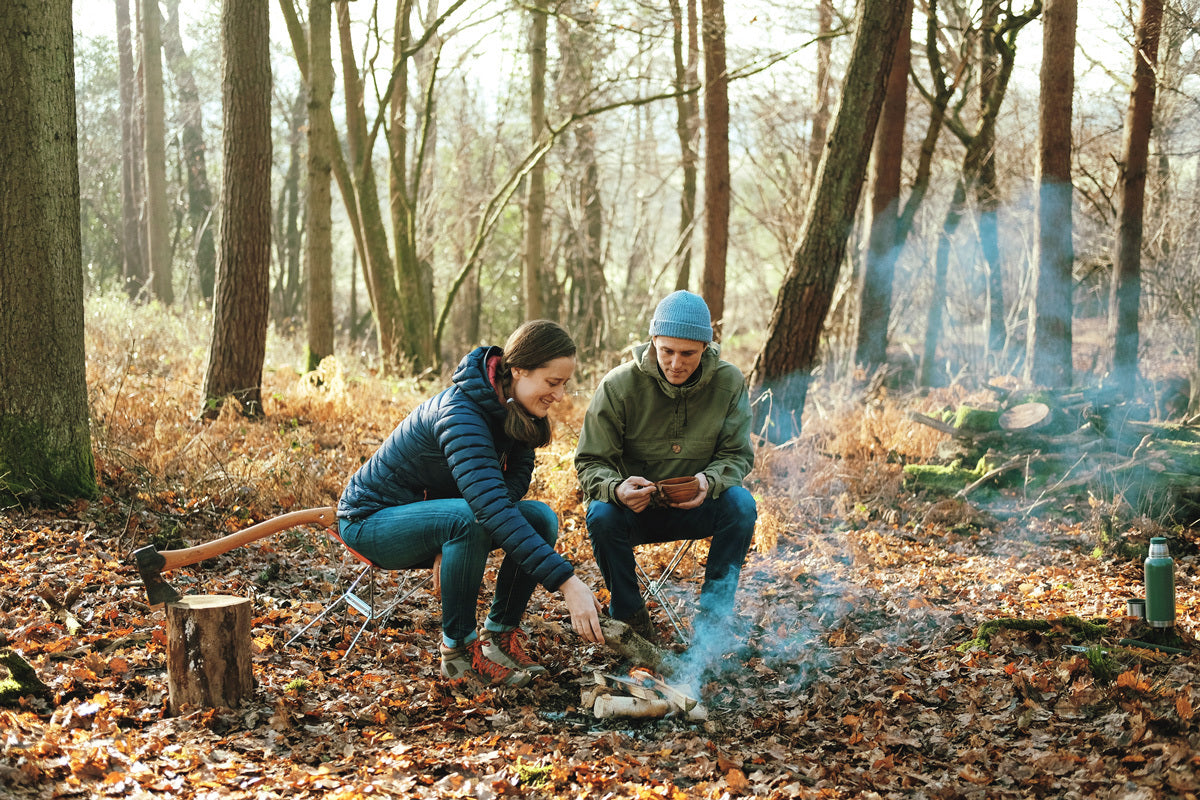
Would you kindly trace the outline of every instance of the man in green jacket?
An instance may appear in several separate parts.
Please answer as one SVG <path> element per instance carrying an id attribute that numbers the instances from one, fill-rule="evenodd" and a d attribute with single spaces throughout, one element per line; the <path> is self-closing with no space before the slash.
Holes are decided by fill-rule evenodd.
<path id="1" fill-rule="evenodd" d="M 745 379 L 737 367 L 719 358 L 719 345 L 713 344 L 710 311 L 700 295 L 678 290 L 659 302 L 649 327 L 650 343 L 635 347 L 633 360 L 616 367 L 601 380 L 586 413 L 575 457 L 576 471 L 588 501 L 587 525 L 594 552 L 611 597 L 609 613 L 652 641 L 657 638 L 637 584 L 633 547 L 644 543 L 711 538 L 699 614 L 693 626 L 699 638 L 705 627 L 726 624 L 731 616 L 740 572 L 753 537 L 758 512 L 752 494 L 740 484 L 753 466 L 754 454 L 750 439 L 751 416 Z M 679 502 L 669 502 L 656 490 L 655 481 L 693 474 L 699 480 L 695 496 Z"/>

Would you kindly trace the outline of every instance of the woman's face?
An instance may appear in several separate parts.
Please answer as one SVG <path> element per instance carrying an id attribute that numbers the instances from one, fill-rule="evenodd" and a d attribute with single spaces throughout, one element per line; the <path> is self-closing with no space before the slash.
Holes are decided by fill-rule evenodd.
<path id="1" fill-rule="evenodd" d="M 576 364 L 576 358 L 572 356 L 565 356 L 551 360 L 544 365 L 532 370 L 513 368 L 512 394 L 515 399 L 527 412 L 536 417 L 543 418 L 547 416 L 550 406 L 562 399 L 565 394 L 567 381 L 572 377 Z"/>

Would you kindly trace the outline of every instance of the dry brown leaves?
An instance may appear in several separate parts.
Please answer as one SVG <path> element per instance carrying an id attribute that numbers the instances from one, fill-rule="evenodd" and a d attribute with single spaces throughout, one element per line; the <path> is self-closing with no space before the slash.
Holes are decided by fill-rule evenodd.
<path id="1" fill-rule="evenodd" d="M 578 710 L 581 689 L 596 671 L 623 667 L 609 650 L 584 644 L 570 632 L 560 600 L 536 593 L 529 615 L 530 648 L 551 670 L 528 688 L 504 690 L 446 683 L 438 677 L 439 608 L 423 593 L 341 658 L 360 618 L 342 614 L 290 648 L 283 643 L 321 607 L 345 571 L 318 531 L 284 533 L 169 576 L 180 590 L 252 597 L 256 697 L 235 711 L 198 710 L 166 717 L 163 611 L 147 607 L 136 573 L 123 562 L 132 548 L 167 533 L 193 545 L 286 509 L 331 503 L 345 478 L 419 395 L 416 391 L 371 393 L 333 375 L 323 388 L 304 387 L 282 370 L 272 373 L 268 421 L 251 423 L 229 414 L 209 428 L 194 423 L 187 392 L 167 391 L 166 370 L 105 376 L 92 405 L 105 408 L 101 499 L 58 511 L 10 510 L 0 521 L 0 636 L 34 665 L 54 697 L 0 710 L 0 794 L 21 798 L 92 797 L 252 798 L 463 797 L 493 798 L 1190 797 L 1198 793 L 1200 674 L 1196 657 L 1121 649 L 1115 640 L 1133 629 L 1120 619 L 1126 597 L 1140 593 L 1140 565 L 1094 556 L 1095 535 L 1067 513 L 1031 519 L 996 509 L 937 525 L 928 500 L 904 496 L 886 455 L 904 447 L 893 411 L 880 410 L 867 438 L 834 432 L 858 418 L 813 425 L 812 439 L 787 452 L 765 453 L 751 483 L 760 500 L 762 534 L 743 572 L 735 631 L 742 646 L 701 659 L 696 646 L 676 660 L 674 678 L 700 693 L 711 714 L 708 722 L 596 720 Z M 577 404 L 564 413 L 568 433 L 543 456 L 533 493 L 551 503 L 563 518 L 562 546 L 588 584 L 598 587 L 570 462 L 569 421 L 583 412 Z M 1068 615 L 1114 620 L 1101 646 L 1111 652 L 1116 678 L 1100 681 L 1065 627 L 1042 632 L 1000 631 L 986 648 L 964 648 L 983 621 L 1003 617 L 1058 619 Z M 1178 557 L 1179 631 L 1190 639 L 1197 629 L 1194 555 Z M 688 563 L 680 600 L 690 610 L 704 570 Z M 487 602 L 498 561 L 491 562 L 481 603 Z M 1192 531 L 1175 534 L 1195 553 Z"/>

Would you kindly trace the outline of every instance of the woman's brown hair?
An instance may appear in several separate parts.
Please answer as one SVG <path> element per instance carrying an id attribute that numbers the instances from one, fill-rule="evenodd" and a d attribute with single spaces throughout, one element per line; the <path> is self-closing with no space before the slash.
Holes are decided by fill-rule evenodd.
<path id="1" fill-rule="evenodd" d="M 513 369 L 535 370 L 560 357 L 574 357 L 577 351 L 576 345 L 566 330 L 551 320 L 532 320 L 524 323 L 510 335 L 503 348 L 503 354 L 497 375 L 508 401 L 504 430 L 507 435 L 534 448 L 548 444 L 552 438 L 548 419 L 536 417 L 528 413 L 515 399 L 512 391 Z"/>

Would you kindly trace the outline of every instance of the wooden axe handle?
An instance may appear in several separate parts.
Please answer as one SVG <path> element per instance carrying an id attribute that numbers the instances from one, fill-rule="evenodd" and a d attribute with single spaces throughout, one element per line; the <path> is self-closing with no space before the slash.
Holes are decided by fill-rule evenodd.
<path id="1" fill-rule="evenodd" d="M 332 507 L 318 507 L 291 512 L 265 520 L 243 530 L 206 543 L 183 549 L 162 551 L 158 554 L 165 560 L 163 571 L 191 565 L 282 531 L 303 525 L 316 524 L 328 527 L 336 522 L 336 510 Z"/>

